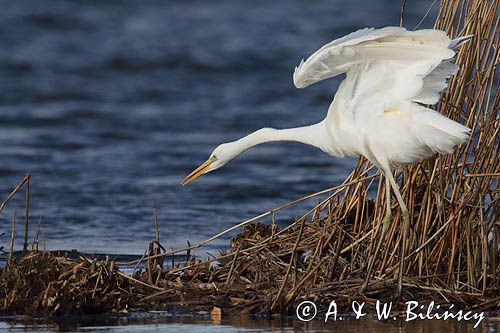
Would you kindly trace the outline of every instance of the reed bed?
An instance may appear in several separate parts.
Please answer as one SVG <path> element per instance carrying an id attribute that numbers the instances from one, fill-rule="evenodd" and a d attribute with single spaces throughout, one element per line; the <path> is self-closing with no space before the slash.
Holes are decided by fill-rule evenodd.
<path id="1" fill-rule="evenodd" d="M 63 294 L 64 285 L 82 283 L 83 290 L 73 294 L 73 299 L 81 293 L 86 301 L 86 309 L 101 309 L 123 311 L 134 308 L 149 309 L 181 308 L 191 310 L 220 308 L 224 312 L 238 312 L 270 314 L 291 312 L 297 304 L 306 299 L 323 305 L 335 299 L 339 305 L 355 300 L 372 303 L 376 300 L 393 300 L 400 260 L 402 221 L 400 208 L 393 199 L 393 218 L 384 243 L 374 263 L 373 276 L 364 295 L 358 292 L 365 278 L 369 258 L 374 255 L 385 211 L 384 180 L 364 158 L 360 158 L 354 170 L 341 185 L 302 198 L 238 224 L 198 244 L 167 252 L 160 243 L 158 230 L 146 256 L 140 260 L 127 263 L 106 263 L 84 258 L 58 269 L 75 273 L 45 274 L 40 276 L 55 283 L 45 282 L 39 289 L 38 298 L 56 285 Z M 402 184 L 401 190 L 409 208 L 411 221 L 404 261 L 403 293 L 395 302 L 395 307 L 408 300 L 429 301 L 446 304 L 452 303 L 471 309 L 500 309 L 500 195 L 498 180 L 500 175 L 499 126 L 500 95 L 499 91 L 500 35 L 499 0 L 442 0 L 435 27 L 447 31 L 452 36 L 475 35 L 472 40 L 460 48 L 456 62 L 462 69 L 452 80 L 438 107 L 440 112 L 472 128 L 473 133 L 468 142 L 459 147 L 454 154 L 440 155 L 397 171 L 396 175 Z M 16 282 L 35 278 L 25 267 L 27 263 L 62 260 L 34 251 L 3 270 L 0 280 L 0 307 L 5 311 L 22 310 L 13 299 L 22 300 L 22 290 L 12 295 Z M 239 228 L 243 230 L 233 238 L 228 252 L 208 260 L 199 260 L 193 256 L 193 251 L 221 236 Z M 274 222 L 275 215 L 290 206 L 305 200 L 313 200 L 322 194 L 322 199 L 315 207 L 280 230 Z M 145 270 L 138 270 L 131 276 L 121 273 L 116 266 L 125 264 L 132 265 L 146 262 Z M 176 253 L 187 253 L 188 261 L 163 267 L 165 258 Z M 93 303 L 97 294 L 115 295 L 99 303 Z M 39 313 L 58 313 L 53 309 L 47 310 L 40 300 Z M 75 277 L 73 282 L 65 282 L 64 274 Z M 378 194 L 373 199 L 367 194 L 374 188 Z M 86 274 L 77 275 L 82 268 Z"/>

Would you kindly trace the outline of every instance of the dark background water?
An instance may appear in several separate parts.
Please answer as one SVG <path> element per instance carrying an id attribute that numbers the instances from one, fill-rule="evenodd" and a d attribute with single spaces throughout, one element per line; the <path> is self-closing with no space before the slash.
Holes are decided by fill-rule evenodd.
<path id="1" fill-rule="evenodd" d="M 218 171 L 205 176 L 184 189 L 179 184 L 185 175 L 204 160 L 218 143 L 233 140 L 261 127 L 287 128 L 318 122 L 323 118 L 339 82 L 339 77 L 302 90 L 295 89 L 291 79 L 294 65 L 326 42 L 366 26 L 398 25 L 401 1 L 306 1 L 24 1 L 0 1 L 0 197 L 4 198 L 26 172 L 31 174 L 31 220 L 33 225 L 41 217 L 49 249 L 76 248 L 86 251 L 103 251 L 111 253 L 141 253 L 154 235 L 152 219 L 154 201 L 158 203 L 161 237 L 167 247 L 200 241 L 246 218 L 307 194 L 338 184 L 352 168 L 355 159 L 333 159 L 314 148 L 291 143 L 276 143 L 256 147 Z M 412 30 L 431 4 L 431 0 L 409 0 L 405 12 L 405 25 Z M 10 220 L 16 208 L 19 221 L 23 214 L 23 196 L 19 195 L 0 216 L 1 230 L 10 233 Z M 303 212 L 312 202 L 277 215 L 283 221 Z M 431 27 L 435 13 L 434 9 L 423 27 Z M 16 248 L 20 248 L 22 229 L 19 225 Z M 222 238 L 212 246 L 219 247 L 226 244 Z M 0 243 L 7 245 L 8 237 L 4 236 Z"/>

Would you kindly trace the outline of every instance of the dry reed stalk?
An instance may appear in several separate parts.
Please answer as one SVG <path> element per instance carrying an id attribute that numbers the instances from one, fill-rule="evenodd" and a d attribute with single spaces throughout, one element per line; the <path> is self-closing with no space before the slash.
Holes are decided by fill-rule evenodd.
<path id="1" fill-rule="evenodd" d="M 24 238 L 23 249 L 23 253 L 27 253 L 28 249 L 28 239 L 29 219 L 29 205 L 30 185 L 30 178 L 31 178 L 30 174 L 27 174 L 25 180 L 26 178 L 25 195 L 25 223 Z"/>
<path id="2" fill-rule="evenodd" d="M 26 177 L 20 182 L 16 185 L 16 186 L 2 203 L 0 206 L 0 213 L 1 213 L 7 204 L 12 198 L 26 182 L 28 182 L 30 175 L 26 175 Z"/>
<path id="3" fill-rule="evenodd" d="M 15 234 L 16 216 L 15 211 L 14 211 L 12 219 L 11 237 L 10 241 L 9 252 L 7 263 L 7 267 L 9 267 L 12 265 L 13 261 L 14 246 Z"/>
<path id="4" fill-rule="evenodd" d="M 0 215 L 7 204 L 15 195 L 22 187 L 24 185 L 26 189 L 25 198 L 25 227 L 24 234 L 23 253 L 27 253 L 28 247 L 28 239 L 29 217 L 29 184 L 31 176 L 28 173 L 16 186 L 7 197 L 0 205 Z M 13 237 L 11 240 L 12 242 L 11 247 L 13 247 Z"/>

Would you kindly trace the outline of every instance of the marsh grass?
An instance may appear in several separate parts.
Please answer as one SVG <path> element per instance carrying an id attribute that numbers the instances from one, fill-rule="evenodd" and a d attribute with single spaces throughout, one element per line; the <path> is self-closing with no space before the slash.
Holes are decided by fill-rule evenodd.
<path id="1" fill-rule="evenodd" d="M 64 271 L 74 271 L 79 278 L 65 285 L 91 281 L 92 292 L 81 292 L 89 297 L 86 303 L 110 292 L 117 296 L 107 310 L 125 311 L 129 308 L 138 307 L 145 309 L 179 307 L 191 310 L 218 307 L 224 312 L 233 311 L 251 313 L 289 313 L 296 304 L 305 299 L 321 304 L 335 299 L 339 305 L 356 299 L 371 303 L 377 300 L 393 300 L 400 259 L 402 228 L 401 210 L 394 199 L 392 207 L 393 218 L 384 243 L 374 263 L 373 276 L 363 296 L 358 293 L 366 274 L 368 260 L 374 253 L 385 213 L 384 180 L 364 158 L 360 158 L 355 168 L 342 184 L 294 201 L 238 224 L 198 244 L 170 251 L 161 246 L 158 227 L 147 255 L 137 261 L 117 264 L 133 265 L 146 261 L 146 269 L 136 271 L 133 276 L 123 274 L 113 266 L 83 257 L 71 266 L 64 266 Z M 474 38 L 459 49 L 456 61 L 461 70 L 452 80 L 438 107 L 439 112 L 472 128 L 472 137 L 453 154 L 436 156 L 396 172 L 403 195 L 410 210 L 410 227 L 404 261 L 403 293 L 395 302 L 396 306 L 408 300 L 431 301 L 479 309 L 500 309 L 500 195 L 498 180 L 500 175 L 499 130 L 500 94 L 498 88 L 500 75 L 498 65 L 500 61 L 499 0 L 442 0 L 435 26 L 455 37 L 473 34 Z M 12 295 L 17 279 L 23 279 L 20 268 L 36 269 L 37 259 L 41 262 L 52 261 L 50 257 L 32 253 L 2 272 L 0 304 L 7 311 L 21 300 L 22 290 Z M 312 209 L 281 230 L 274 224 L 274 217 L 281 211 L 304 200 L 313 200 L 321 195 L 326 196 Z M 242 228 L 241 232 L 232 239 L 229 251 L 209 260 L 198 260 L 192 253 L 218 237 Z M 166 256 L 183 252 L 187 254 L 187 263 L 171 263 L 170 268 L 162 268 Z M 48 274 L 55 282 L 46 281 L 45 285 L 64 285 L 61 276 L 74 276 L 68 273 Z M 30 309 L 50 315 L 55 308 Z M 51 304 L 59 304 L 65 299 L 61 296 Z M 101 275 L 96 274 L 96 267 L 103 267 Z M 374 189 L 377 194 L 374 199 L 368 196 Z M 8 278 L 15 271 L 16 279 Z"/>

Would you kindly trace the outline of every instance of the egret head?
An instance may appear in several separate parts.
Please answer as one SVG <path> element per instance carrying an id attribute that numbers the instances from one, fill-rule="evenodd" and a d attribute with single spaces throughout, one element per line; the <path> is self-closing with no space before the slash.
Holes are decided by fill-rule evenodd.
<path id="1" fill-rule="evenodd" d="M 184 186 L 190 183 L 195 180 L 202 175 L 220 168 L 221 167 L 226 164 L 237 156 L 242 152 L 239 144 L 235 141 L 236 142 L 231 142 L 222 144 L 215 148 L 211 154 L 208 160 L 185 177 L 181 184 Z"/>

